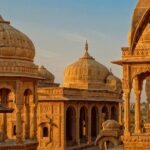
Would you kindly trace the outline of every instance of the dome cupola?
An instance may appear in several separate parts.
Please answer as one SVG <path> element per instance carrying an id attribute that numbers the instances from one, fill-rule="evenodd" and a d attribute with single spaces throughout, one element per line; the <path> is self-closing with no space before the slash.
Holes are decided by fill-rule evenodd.
<path id="1" fill-rule="evenodd" d="M 140 51 L 144 49 L 145 51 L 146 52 L 149 48 L 150 50 L 150 25 L 149 21 L 150 7 L 150 0 L 139 0 L 137 4 L 133 14 L 132 23 L 129 39 L 129 45 L 131 49 L 132 53 L 133 52 L 135 48 L 136 50 Z M 140 53 L 139 51 L 138 53 Z"/>
<path id="2" fill-rule="evenodd" d="M 18 59 L 23 60 L 32 61 L 35 55 L 35 49 L 33 44 L 31 40 L 23 33 L 19 31 L 13 27 L 11 26 L 9 21 L 5 21 L 2 17 L 1 15 L 0 18 L 0 59 Z"/>
<path id="3" fill-rule="evenodd" d="M 35 78 L 39 78 L 38 75 L 38 66 L 35 65 L 33 61 L 35 54 L 35 49 L 33 44 L 31 40 L 23 33 L 11 26 L 9 21 L 5 21 L 0 15 L 0 76 L 25 77 Z"/>
<path id="4" fill-rule="evenodd" d="M 74 63 L 70 65 L 67 67 L 66 68 L 64 72 L 64 87 L 72 88 L 87 89 L 100 89 L 101 87 L 105 82 L 107 75 L 108 77 L 109 71 L 104 65 L 103 65 L 95 60 L 88 52 L 88 44 L 86 40 L 84 51 L 84 55 L 80 58 Z"/>

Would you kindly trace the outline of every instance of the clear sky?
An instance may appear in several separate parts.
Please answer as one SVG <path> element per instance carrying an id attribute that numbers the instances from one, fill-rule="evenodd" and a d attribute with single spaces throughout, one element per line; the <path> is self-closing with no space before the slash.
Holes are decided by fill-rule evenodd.
<path id="1" fill-rule="evenodd" d="M 89 45 L 89 53 L 98 61 L 103 64 L 109 68 L 111 67 L 114 74 L 115 74 L 121 78 L 121 74 L 122 68 L 117 66 L 110 63 L 110 61 L 122 58 L 121 57 L 121 47 L 127 46 L 127 34 L 130 28 L 132 13 L 135 6 L 137 0 L 0 0 L 0 14 L 7 20 L 11 21 L 11 25 L 25 33 L 32 39 L 36 48 L 36 55 L 35 60 L 36 64 L 45 66 L 54 74 L 56 78 L 56 82 L 63 82 L 63 72 L 65 67 L 76 60 L 82 55 L 83 51 L 83 44 L 87 38 Z"/>

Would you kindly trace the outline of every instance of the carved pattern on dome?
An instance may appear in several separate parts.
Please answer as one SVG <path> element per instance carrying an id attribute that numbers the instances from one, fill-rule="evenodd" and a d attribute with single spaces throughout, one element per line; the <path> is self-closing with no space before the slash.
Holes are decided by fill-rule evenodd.
<path id="1" fill-rule="evenodd" d="M 38 68 L 38 72 L 41 77 L 44 78 L 45 81 L 52 83 L 54 83 L 54 77 L 55 79 L 54 75 L 43 66 L 41 66 Z"/>
<path id="2" fill-rule="evenodd" d="M 91 88 L 100 89 L 100 87 L 104 86 L 105 80 L 108 74 L 109 74 L 109 70 L 103 65 L 98 62 L 92 57 L 89 54 L 87 50 L 89 49 L 87 49 L 82 57 L 74 63 L 70 65 L 65 69 L 64 76 L 64 85 L 65 87 L 76 88 L 82 88 L 86 89 Z"/>
<path id="3" fill-rule="evenodd" d="M 10 25 L 7 21 L 3 21 L 1 17 L 0 20 L 0 53 L 0 58 L 9 58 L 18 59 L 31 60 L 29 61 L 33 60 L 33 59 L 35 55 L 35 49 L 33 44 L 31 40 L 23 33 L 19 31 Z"/>
<path id="4" fill-rule="evenodd" d="M 142 1 L 144 0 L 140 0 L 138 3 L 137 7 L 135 9 L 133 17 L 131 32 L 131 50 L 132 52 L 135 48 L 142 34 L 146 27 L 149 23 L 150 6 L 150 1 L 148 0 Z"/>

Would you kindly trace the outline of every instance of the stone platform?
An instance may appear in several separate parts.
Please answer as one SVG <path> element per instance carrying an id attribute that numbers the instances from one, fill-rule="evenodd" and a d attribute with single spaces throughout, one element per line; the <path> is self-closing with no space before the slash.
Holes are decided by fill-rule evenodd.
<path id="1" fill-rule="evenodd" d="M 38 142 L 36 141 L 27 140 L 23 142 L 25 143 L 21 144 L 16 144 L 16 142 L 11 140 L 12 141 L 1 142 L 0 145 L 0 150 L 37 150 Z"/>

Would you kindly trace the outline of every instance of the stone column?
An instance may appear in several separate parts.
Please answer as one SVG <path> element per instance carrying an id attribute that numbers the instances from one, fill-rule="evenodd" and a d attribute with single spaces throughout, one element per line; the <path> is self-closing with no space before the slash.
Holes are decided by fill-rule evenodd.
<path id="1" fill-rule="evenodd" d="M 88 112 L 88 143 L 91 143 L 91 109 L 89 109 Z"/>
<path id="2" fill-rule="evenodd" d="M 28 104 L 26 105 L 25 106 L 25 139 L 29 139 L 30 131 L 30 118 L 29 114 L 30 114 L 29 104 Z"/>
<path id="3" fill-rule="evenodd" d="M 108 119 L 111 120 L 112 118 L 111 119 L 112 113 L 111 115 L 112 111 L 111 113 L 111 107 L 112 106 L 108 105 Z"/>
<path id="4" fill-rule="evenodd" d="M 118 118 L 119 124 L 123 125 L 122 124 L 122 102 L 119 102 L 118 106 L 119 104 L 118 109 L 119 107 L 118 111 L 119 109 L 118 113 L 119 111 Z"/>
<path id="5" fill-rule="evenodd" d="M 36 105 L 34 104 L 33 103 L 30 107 L 30 138 L 32 139 L 36 139 L 36 113 L 35 115 L 36 111 Z"/>
<path id="6" fill-rule="evenodd" d="M 77 108 L 76 117 L 76 137 L 77 145 L 80 145 L 80 130 L 79 127 L 80 129 L 79 125 L 80 121 L 79 122 L 80 116 L 80 114 L 78 109 Z"/>
<path id="7" fill-rule="evenodd" d="M 102 113 L 102 107 L 100 105 L 99 116 L 99 132 L 102 128 L 102 124 L 103 120 L 102 116 L 103 118 Z"/>
<path id="8" fill-rule="evenodd" d="M 140 109 L 140 98 L 141 94 L 139 82 L 138 77 L 135 77 L 134 82 L 134 92 L 135 106 L 135 133 L 141 133 L 141 124 Z"/>
<path id="9" fill-rule="evenodd" d="M 150 98 L 147 98 L 147 123 L 150 123 Z"/>
<path id="10" fill-rule="evenodd" d="M 130 90 L 124 90 L 124 125 L 125 129 L 124 130 L 124 134 L 126 135 L 130 134 Z"/>
<path id="11" fill-rule="evenodd" d="M 23 136 L 22 125 L 22 121 L 21 112 L 23 108 L 23 105 L 17 105 L 16 114 L 16 139 L 17 137 L 16 142 L 18 144 L 22 144 L 23 142 Z"/>
<path id="12" fill-rule="evenodd" d="M 22 117 L 23 101 L 23 92 L 22 87 L 23 89 L 23 83 L 21 81 L 17 81 L 16 84 L 16 143 L 18 144 L 22 144 L 23 142 L 23 132 L 22 121 Z"/>
<path id="13" fill-rule="evenodd" d="M 5 132 L 3 131 L 5 131 L 4 127 L 5 123 L 4 124 L 5 119 L 4 116 L 5 118 L 4 114 L 1 113 L 0 116 L 1 121 L 0 124 L 0 131 L 1 133 L 0 142 L 4 142 L 5 140 Z"/>

